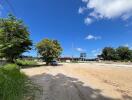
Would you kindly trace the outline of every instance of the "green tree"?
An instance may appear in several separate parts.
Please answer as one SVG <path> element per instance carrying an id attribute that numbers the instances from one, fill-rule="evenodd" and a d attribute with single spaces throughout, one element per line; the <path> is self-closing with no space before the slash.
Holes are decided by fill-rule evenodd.
<path id="1" fill-rule="evenodd" d="M 132 52 L 131 51 L 128 47 L 121 46 L 117 48 L 116 51 L 117 54 L 120 60 L 130 60 L 132 56 Z"/>
<path id="2" fill-rule="evenodd" d="M 18 19 L 12 15 L 10 15 L 6 18 L 0 18 L 0 57 L 4 57 L 5 58 L 10 62 L 14 62 L 16 59 L 18 57 L 24 52 L 31 49 L 32 43 L 32 42 L 29 38 L 29 32 L 27 28 L 24 24 L 23 21 Z"/>
<path id="3" fill-rule="evenodd" d="M 101 57 L 105 60 L 116 60 L 117 58 L 116 52 L 114 48 L 110 47 L 105 47 L 102 51 Z"/>
<path id="4" fill-rule="evenodd" d="M 132 50 L 130 50 L 131 53 L 130 58 L 131 63 L 132 61 Z"/>
<path id="5" fill-rule="evenodd" d="M 38 48 L 38 53 L 42 56 L 45 61 L 47 65 L 53 60 L 59 57 L 62 51 L 62 49 L 58 41 L 56 40 L 45 39 L 43 40 L 36 45 L 37 50 Z"/>

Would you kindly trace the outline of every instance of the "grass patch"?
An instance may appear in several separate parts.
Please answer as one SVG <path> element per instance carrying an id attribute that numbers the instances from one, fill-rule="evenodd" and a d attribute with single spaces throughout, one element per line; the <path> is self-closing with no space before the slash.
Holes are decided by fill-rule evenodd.
<path id="1" fill-rule="evenodd" d="M 39 90 L 28 78 L 24 73 L 20 72 L 20 70 L 18 66 L 19 65 L 13 64 L 8 64 L 6 65 L 1 67 L 0 70 L 0 100 L 34 100 L 35 94 L 35 92 Z"/>
<path id="2" fill-rule="evenodd" d="M 30 67 L 37 65 L 37 62 L 36 62 L 32 60 L 27 60 L 18 59 L 15 61 L 17 62 L 15 63 L 23 68 Z"/>

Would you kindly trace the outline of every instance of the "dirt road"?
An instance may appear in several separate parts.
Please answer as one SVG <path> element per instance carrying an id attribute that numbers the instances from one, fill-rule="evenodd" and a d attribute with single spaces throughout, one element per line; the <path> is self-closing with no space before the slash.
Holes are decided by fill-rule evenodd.
<path id="1" fill-rule="evenodd" d="M 132 100 L 132 65 L 119 65 L 121 66 L 114 64 L 115 65 L 109 64 L 94 63 L 90 63 L 86 64 L 82 63 L 83 64 L 64 64 L 58 67 L 44 66 L 33 68 L 25 69 L 21 70 L 26 73 L 35 83 L 41 86 L 43 91 L 42 94 L 37 96 L 36 100 Z"/>

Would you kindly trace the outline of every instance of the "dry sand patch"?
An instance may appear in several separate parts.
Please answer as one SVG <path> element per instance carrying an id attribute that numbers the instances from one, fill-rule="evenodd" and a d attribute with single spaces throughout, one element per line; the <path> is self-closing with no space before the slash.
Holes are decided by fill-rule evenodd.
<path id="1" fill-rule="evenodd" d="M 21 70 L 23 71 L 28 75 L 30 76 L 33 81 L 43 87 L 43 94 L 36 100 L 132 100 L 132 68 L 130 67 L 117 67 L 114 65 L 109 64 L 105 65 L 106 64 L 90 63 L 83 63 L 81 64 L 63 64 L 62 66 L 54 67 L 49 66 L 49 67 L 44 66 L 40 67 L 25 69 Z"/>

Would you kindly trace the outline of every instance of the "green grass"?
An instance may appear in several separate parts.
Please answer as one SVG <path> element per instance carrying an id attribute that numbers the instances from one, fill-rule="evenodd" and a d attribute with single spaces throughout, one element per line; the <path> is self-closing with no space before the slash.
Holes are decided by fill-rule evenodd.
<path id="1" fill-rule="evenodd" d="M 8 64 L 6 65 L 1 67 L 0 70 L 0 100 L 35 100 L 32 98 L 34 98 L 36 90 L 38 90 L 38 89 L 28 78 L 25 74 L 20 72 L 20 70 L 18 66 L 14 64 Z M 29 98 L 31 99 L 26 99 Z"/>
<path id="2" fill-rule="evenodd" d="M 15 63 L 23 68 L 30 67 L 37 65 L 37 62 L 36 62 L 32 60 L 27 60 L 18 59 L 15 61 L 17 62 Z"/>

